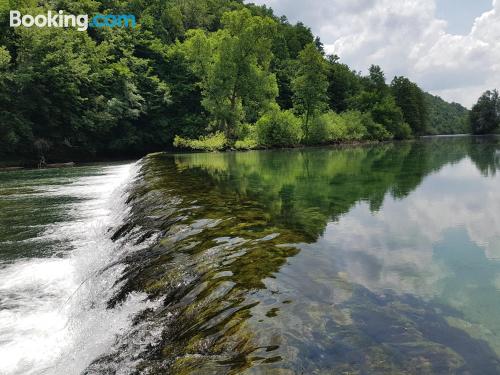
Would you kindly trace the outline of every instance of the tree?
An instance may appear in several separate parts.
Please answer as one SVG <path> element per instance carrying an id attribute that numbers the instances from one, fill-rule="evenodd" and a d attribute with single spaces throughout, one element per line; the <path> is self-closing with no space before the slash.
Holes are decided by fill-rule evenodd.
<path id="1" fill-rule="evenodd" d="M 327 95 L 328 83 L 326 75 L 326 64 L 322 54 L 318 50 L 314 43 L 309 44 L 300 52 L 298 62 L 299 65 L 296 77 L 292 80 L 292 87 L 294 94 L 294 103 L 296 108 L 299 113 L 303 114 L 304 118 L 304 137 L 308 138 L 308 132 L 309 122 L 316 112 L 325 106 L 327 99 Z"/>
<path id="2" fill-rule="evenodd" d="M 468 133 L 470 132 L 469 115 L 469 110 L 458 103 L 448 103 L 438 96 L 435 96 L 425 92 L 425 95 L 426 108 L 428 113 L 428 119 L 427 134 L 453 134 Z"/>
<path id="3" fill-rule="evenodd" d="M 291 110 L 282 111 L 276 106 L 260 118 L 256 123 L 257 135 L 259 143 L 266 147 L 288 147 L 298 145 L 302 138 L 302 132 L 300 119 L 293 114 Z"/>
<path id="4" fill-rule="evenodd" d="M 379 66 L 372 65 L 365 77 L 338 61 L 336 56 L 324 56 L 323 45 L 303 23 L 290 24 L 285 17 L 276 17 L 271 8 L 247 3 L 241 0 L 22 0 L 0 1 L 0 154 L 5 157 L 35 158 L 42 140 L 46 146 L 42 150 L 47 159 L 79 160 L 109 156 L 134 157 L 170 148 L 176 135 L 184 139 L 209 141 L 214 134 L 228 138 L 228 147 L 235 147 L 237 140 L 246 140 L 246 145 L 255 145 L 256 122 L 271 111 L 276 114 L 292 109 L 301 116 L 301 132 L 307 135 L 300 141 L 311 143 L 340 142 L 348 139 L 348 133 L 340 131 L 332 137 L 321 138 L 328 109 L 338 112 L 338 119 L 346 112 L 358 112 L 370 139 L 404 138 L 411 134 L 408 122 L 416 133 L 422 132 L 422 121 L 416 113 L 422 113 L 418 90 L 409 81 L 396 79 L 393 90 L 386 84 L 384 73 Z M 46 14 L 48 10 L 76 14 L 135 14 L 138 27 L 90 28 L 84 33 L 70 28 L 9 27 L 9 9 L 18 9 L 24 14 Z M 453 132 L 464 127 L 465 108 L 426 100 L 427 106 L 432 107 L 432 132 Z M 482 124 L 488 116 L 481 110 L 474 113 L 471 119 Z M 287 130 L 273 121 L 266 129 L 278 132 Z M 477 131 L 483 132 L 483 125 L 477 125 Z"/>
<path id="5" fill-rule="evenodd" d="M 396 139 L 405 139 L 411 137 L 412 132 L 410 126 L 404 121 L 404 117 L 401 109 L 397 104 L 395 99 L 390 89 L 385 82 L 385 76 L 381 68 L 376 65 L 372 65 L 369 69 L 369 76 L 360 77 L 361 89 L 353 96 L 348 99 L 349 108 L 355 109 L 364 113 L 369 113 L 375 123 L 383 126 Z"/>
<path id="6" fill-rule="evenodd" d="M 16 100 L 18 89 L 18 85 L 15 79 L 16 78 L 12 71 L 11 57 L 9 51 L 4 47 L 0 45 L 0 156 L 15 151 L 20 148 L 29 149 L 32 138 L 31 124 L 22 114 L 20 108 L 16 108 Z"/>
<path id="7" fill-rule="evenodd" d="M 394 77 L 391 86 L 392 93 L 395 98 L 397 105 L 402 109 L 404 121 L 409 124 L 414 134 L 421 135 L 425 134 L 427 127 L 427 116 L 426 105 L 423 91 L 414 83 L 405 77 Z"/>
<path id="8" fill-rule="evenodd" d="M 489 91 L 489 90 L 482 94 L 477 103 L 473 107 L 470 113 L 470 123 L 473 134 L 486 134 L 491 132 L 498 128 L 500 124 L 500 100 L 498 90 Z"/>
<path id="9" fill-rule="evenodd" d="M 369 77 L 368 75 L 370 85 L 372 88 L 374 90 L 381 94 L 386 92 L 388 88 L 387 87 L 385 80 L 385 75 L 383 71 L 380 66 L 376 65 L 371 65 L 369 69 Z"/>
<path id="10" fill-rule="evenodd" d="M 287 48 L 290 58 L 297 59 L 300 53 L 305 47 L 307 45 L 315 42 L 314 37 L 309 27 L 306 27 L 303 23 L 299 22 L 295 25 L 291 25 L 285 22 L 284 30 L 282 31 L 284 36 L 286 40 Z"/>
<path id="11" fill-rule="evenodd" d="M 387 95 L 382 98 L 382 100 L 376 103 L 370 111 L 373 119 L 377 123 L 382 124 L 394 137 L 396 139 L 405 139 L 410 138 L 412 134 L 410 126 L 404 121 L 402 111 L 397 105 L 393 96 L 391 95 Z"/>
<path id="12" fill-rule="evenodd" d="M 202 87 L 203 99 L 202 103 L 205 109 L 210 112 L 214 120 L 216 129 L 223 130 L 227 138 L 231 140 L 235 139 L 236 126 L 244 119 L 249 116 L 254 120 L 272 104 L 278 94 L 275 75 L 269 72 L 269 66 L 272 55 L 271 50 L 272 38 L 276 28 L 275 22 L 268 17 L 252 16 L 248 9 L 224 13 L 222 19 L 223 29 L 208 35 L 200 30 L 195 30 L 188 33 L 188 38 L 183 46 L 195 72 L 201 79 L 200 86 Z"/>
<path id="13" fill-rule="evenodd" d="M 327 68 L 328 89 L 327 91 L 329 107 L 337 112 L 342 112 L 347 110 L 349 106 L 349 99 L 357 93 L 360 88 L 359 78 L 346 64 L 338 63 L 339 57 L 330 55 L 327 58 L 328 70 Z"/>

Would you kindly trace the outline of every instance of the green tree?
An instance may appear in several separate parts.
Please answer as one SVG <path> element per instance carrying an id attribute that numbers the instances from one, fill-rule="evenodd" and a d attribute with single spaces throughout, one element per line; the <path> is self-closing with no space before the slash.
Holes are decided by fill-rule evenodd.
<path id="1" fill-rule="evenodd" d="M 360 89 L 359 77 L 345 64 L 340 64 L 338 56 L 331 56 L 327 56 L 327 63 L 328 67 L 327 70 L 328 90 L 327 88 L 328 101 L 329 107 L 337 112 L 346 111 L 349 107 L 349 99 L 357 93 Z"/>
<path id="2" fill-rule="evenodd" d="M 295 146 L 299 144 L 302 138 L 302 132 L 300 119 L 293 114 L 291 110 L 282 111 L 276 106 L 259 119 L 256 124 L 258 143 L 263 146 L 268 147 L 286 147 Z"/>
<path id="3" fill-rule="evenodd" d="M 390 89 L 385 82 L 385 76 L 382 70 L 379 66 L 373 65 L 369 69 L 369 75 L 360 78 L 361 88 L 356 95 L 349 98 L 348 103 L 350 108 L 355 109 L 364 113 L 369 113 L 374 122 L 383 126 L 396 139 L 403 139 L 410 138 L 412 134 L 411 128 L 404 120 L 403 112 L 396 102 L 395 98 Z M 384 134 L 382 139 L 387 138 L 387 135 L 377 130 L 376 133 Z"/>
<path id="4" fill-rule="evenodd" d="M 468 133 L 470 132 L 469 115 L 469 110 L 458 103 L 449 103 L 437 96 L 426 93 L 424 94 L 428 115 L 428 119 L 427 134 L 453 134 Z"/>
<path id="5" fill-rule="evenodd" d="M 397 105 L 393 96 L 391 95 L 383 96 L 383 99 L 376 103 L 370 111 L 373 119 L 377 123 L 382 124 L 394 137 L 396 139 L 406 139 L 411 137 L 412 133 L 410 126 L 404 121 L 402 110 Z"/>
<path id="6" fill-rule="evenodd" d="M 284 27 L 282 33 L 286 41 L 287 49 L 290 58 L 294 59 L 298 58 L 300 53 L 307 45 L 316 42 L 310 28 L 299 22 L 295 25 L 290 25 L 285 17 L 284 22 Z"/>
<path id="7" fill-rule="evenodd" d="M 15 99 L 17 95 L 18 86 L 15 75 L 12 70 L 11 57 L 9 52 L 4 46 L 0 46 L 0 155 L 4 155 L 15 151 L 20 148 L 29 149 L 31 145 L 32 138 L 31 123 L 24 118 L 19 108 L 16 108 L 16 103 Z"/>
<path id="8" fill-rule="evenodd" d="M 394 78 L 391 84 L 391 89 L 397 104 L 402 109 L 404 121 L 409 124 L 413 132 L 413 134 L 422 135 L 426 133 L 427 125 L 427 110 L 423 91 L 414 83 L 405 77 L 394 77 Z"/>
<path id="9" fill-rule="evenodd" d="M 309 130 L 309 123 L 311 119 L 320 109 L 324 108 L 327 100 L 327 95 L 328 83 L 326 75 L 326 64 L 322 54 L 318 50 L 315 44 L 312 43 L 307 45 L 299 54 L 297 75 L 292 82 L 292 86 L 294 94 L 294 103 L 297 111 L 304 116 L 303 126 L 304 130 L 304 137 L 307 138 Z"/>
<path id="10" fill-rule="evenodd" d="M 388 88 L 385 81 L 385 75 L 383 71 L 380 66 L 376 65 L 371 65 L 369 69 L 369 71 L 368 82 L 372 89 L 380 94 L 385 94 L 388 90 Z"/>
<path id="11" fill-rule="evenodd" d="M 497 129 L 500 125 L 500 100 L 498 90 L 489 90 L 482 94 L 477 103 L 473 107 L 470 113 L 470 120 L 471 128 L 474 134 L 487 134 Z"/>
<path id="12" fill-rule="evenodd" d="M 380 66 L 371 65 L 368 76 L 362 76 L 332 56 L 325 58 L 321 41 L 302 23 L 290 24 L 285 17 L 276 17 L 271 8 L 233 0 L 0 0 L 0 154 L 7 157 L 30 157 L 43 151 L 48 159 L 80 160 L 85 158 L 108 156 L 133 157 L 170 148 L 176 135 L 185 140 L 196 140 L 213 149 L 224 135 L 228 147 L 256 147 L 256 121 L 276 110 L 274 118 L 288 118 L 287 123 L 295 124 L 286 109 L 302 115 L 304 137 L 299 141 L 315 144 L 360 139 L 407 138 L 411 133 L 410 124 L 414 132 L 421 133 L 422 121 L 418 121 L 415 88 L 404 81 L 401 90 L 389 87 Z M 46 14 L 47 10 L 64 10 L 68 13 L 128 13 L 136 15 L 137 28 L 91 28 L 84 33 L 71 28 L 9 28 L 9 9 L 18 9 L 24 14 Z M 431 109 L 432 123 L 429 132 L 449 133 L 463 129 L 468 111 L 458 105 L 435 100 L 424 100 Z M 483 132 L 492 112 L 482 99 L 471 117 L 478 132 Z M 288 134 L 277 121 L 267 121 L 280 134 Z M 290 129 L 294 135 L 292 144 L 296 144 L 296 131 Z"/>
<path id="13" fill-rule="evenodd" d="M 269 72 L 269 66 L 272 55 L 271 50 L 272 37 L 276 27 L 275 22 L 268 17 L 252 16 L 248 9 L 224 13 L 222 19 L 223 29 L 211 34 L 207 34 L 200 30 L 188 31 L 188 38 L 183 46 L 191 63 L 194 71 L 201 79 L 200 85 L 203 93 L 203 106 L 213 117 L 216 129 L 223 130 L 228 139 L 234 140 L 237 125 L 248 116 L 256 118 L 258 114 L 264 112 L 274 100 L 278 93 L 275 75 Z"/>

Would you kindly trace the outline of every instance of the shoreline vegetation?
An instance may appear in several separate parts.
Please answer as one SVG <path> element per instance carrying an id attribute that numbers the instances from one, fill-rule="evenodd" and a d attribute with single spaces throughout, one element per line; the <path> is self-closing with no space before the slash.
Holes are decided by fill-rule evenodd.
<path id="1" fill-rule="evenodd" d="M 279 147 L 258 147 L 250 149 L 244 149 L 230 148 L 210 150 L 198 150 L 193 148 L 189 149 L 179 150 L 174 149 L 165 153 L 172 154 L 179 155 L 197 153 L 229 153 L 234 152 L 257 151 L 294 150 L 304 150 L 321 148 L 328 149 L 340 149 L 362 147 L 369 147 L 375 145 L 379 145 L 393 143 L 403 144 L 404 143 L 411 143 L 416 141 L 436 138 L 455 137 L 488 137 L 499 136 L 499 134 L 495 133 L 477 135 L 469 133 L 464 133 L 460 134 L 444 134 L 426 135 L 415 138 L 400 140 L 392 140 L 378 141 L 374 140 L 350 141 L 344 141 L 335 143 L 311 145 L 300 144 L 295 146 Z M 0 160 L 0 172 L 5 172 L 40 168 L 34 160 Z M 124 159 L 103 159 L 90 161 L 86 160 L 77 160 L 61 163 L 51 163 L 41 169 L 60 168 L 68 168 L 76 166 L 84 166 L 102 163 L 115 162 L 120 162 Z M 164 153 L 166 151 L 158 151 L 143 156 L 153 155 L 159 153 Z"/>
<path id="2" fill-rule="evenodd" d="M 304 23 L 291 24 L 285 16 L 276 16 L 271 8 L 244 3 L 240 0 L 94 1 L 59 1 L 11 0 L 0 7 L 0 160 L 44 160 L 49 163 L 142 157 L 151 152 L 194 149 L 199 150 L 272 148 L 351 142 L 398 140 L 433 134 L 470 133 L 472 121 L 483 123 L 491 121 L 490 114 L 473 113 L 469 122 L 469 110 L 456 103 L 449 103 L 424 91 L 406 77 L 394 77 L 389 83 L 381 67 L 372 65 L 366 74 L 352 69 L 341 61 L 341 57 L 326 54 L 320 39 Z M 9 12 L 12 8 L 33 16 L 55 10 L 73 14 L 135 14 L 137 27 L 89 29 L 83 32 L 70 27 L 66 29 L 9 27 Z M 495 95 L 491 94 L 481 104 L 482 112 L 491 111 L 490 100 Z M 472 127 L 472 132 L 490 130 L 491 126 Z"/>

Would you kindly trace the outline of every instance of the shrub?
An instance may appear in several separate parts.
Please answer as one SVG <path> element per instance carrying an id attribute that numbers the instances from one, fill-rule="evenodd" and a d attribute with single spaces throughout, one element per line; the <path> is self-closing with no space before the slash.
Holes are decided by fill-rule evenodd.
<path id="1" fill-rule="evenodd" d="M 347 135 L 347 130 L 343 118 L 337 113 L 330 111 L 317 116 L 311 121 L 308 139 L 304 141 L 310 144 L 317 144 L 328 143 L 345 140 Z"/>
<path id="2" fill-rule="evenodd" d="M 237 136 L 238 140 L 234 144 L 234 148 L 238 150 L 248 150 L 257 148 L 259 145 L 257 138 L 257 130 L 255 125 L 247 124 L 241 124 L 237 130 Z"/>
<path id="3" fill-rule="evenodd" d="M 408 139 L 412 138 L 412 130 L 409 124 L 405 122 L 402 122 L 398 127 L 393 130 L 394 138 L 399 140 Z"/>
<path id="4" fill-rule="evenodd" d="M 328 135 L 328 123 L 329 121 L 328 116 L 326 113 L 319 116 L 314 117 L 311 121 L 308 135 L 307 139 L 304 139 L 304 142 L 308 144 L 320 144 L 329 142 Z"/>
<path id="5" fill-rule="evenodd" d="M 389 140 L 393 138 L 393 135 L 382 125 L 374 121 L 370 113 L 363 113 L 363 124 L 367 130 L 367 134 L 366 139 L 373 140 L 383 141 L 384 140 Z"/>
<path id="6" fill-rule="evenodd" d="M 339 114 L 331 111 L 314 118 L 311 123 L 311 126 L 307 143 L 314 144 L 328 143 L 344 141 L 361 140 L 367 138 L 368 132 L 365 126 L 365 115 L 357 111 L 350 111 Z"/>
<path id="7" fill-rule="evenodd" d="M 364 121 L 363 114 L 358 111 L 347 111 L 340 115 L 345 123 L 347 134 L 347 140 L 360 140 L 365 139 L 368 133 L 366 128 L 364 125 Z"/>
<path id="8" fill-rule="evenodd" d="M 375 122 L 370 113 L 362 113 L 358 111 L 349 111 L 339 114 L 331 111 L 317 116 L 311 121 L 309 135 L 308 139 L 304 141 L 309 144 L 320 144 L 347 141 L 353 141 L 366 139 L 369 140 L 389 140 L 393 138 L 392 133 L 387 130 L 384 126 Z M 401 131 L 406 132 L 400 135 L 402 136 L 406 135 L 407 129 L 406 127 Z"/>
<path id="9" fill-rule="evenodd" d="M 371 110 L 371 116 L 375 122 L 383 125 L 385 129 L 389 131 L 393 135 L 395 139 L 407 139 L 412 137 L 412 131 L 408 124 L 404 122 L 402 111 L 396 104 L 394 99 L 392 96 L 388 96 L 380 102 L 375 104 Z"/>
<path id="10" fill-rule="evenodd" d="M 249 137 L 255 136 L 255 125 L 254 125 L 247 123 L 238 123 L 235 130 L 235 135 L 237 139 L 242 140 Z"/>
<path id="11" fill-rule="evenodd" d="M 273 108 L 272 110 L 262 116 L 256 123 L 257 136 L 257 140 L 260 145 L 267 147 L 279 147 L 294 146 L 299 144 L 302 137 L 301 120 L 294 115 L 290 110 L 282 111 L 277 108 Z"/>
<path id="12" fill-rule="evenodd" d="M 221 132 L 216 132 L 215 134 L 207 136 L 203 136 L 198 139 L 183 138 L 179 136 L 175 136 L 174 143 L 173 142 L 174 147 L 191 149 L 196 150 L 213 151 L 225 149 L 228 143 L 225 135 Z"/>
<path id="13" fill-rule="evenodd" d="M 247 137 L 242 140 L 239 140 L 235 142 L 234 147 L 235 149 L 240 150 L 249 150 L 254 149 L 258 147 L 258 143 L 256 139 L 251 137 Z"/>
<path id="14" fill-rule="evenodd" d="M 338 114 L 333 112 L 329 112 L 326 117 L 328 121 L 327 124 L 327 132 L 329 141 L 337 142 L 342 141 L 347 139 L 348 137 L 347 127 L 343 117 Z"/>

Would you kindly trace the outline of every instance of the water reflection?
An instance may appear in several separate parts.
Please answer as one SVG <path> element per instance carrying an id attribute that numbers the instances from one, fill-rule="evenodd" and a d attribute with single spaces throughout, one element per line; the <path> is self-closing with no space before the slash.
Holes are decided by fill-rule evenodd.
<path id="1" fill-rule="evenodd" d="M 132 290 L 146 291 L 153 297 L 164 296 L 166 305 L 141 317 L 144 321 L 165 327 L 157 349 L 141 354 L 141 368 L 156 373 L 168 369 L 174 373 L 342 373 L 498 373 L 500 369 L 500 320 L 496 313 L 499 309 L 500 259 L 500 194 L 498 190 L 498 141 L 493 138 L 432 138 L 418 142 L 338 149 L 317 149 L 214 154 L 154 155 L 147 157 L 131 197 L 131 219 L 115 236 L 138 242 L 156 237 L 147 251 L 128 258 L 123 290 L 110 304 L 117 304 Z M 95 366 L 107 367 L 117 357 L 100 360 Z M 131 336 L 120 347 L 130 349 Z"/>

